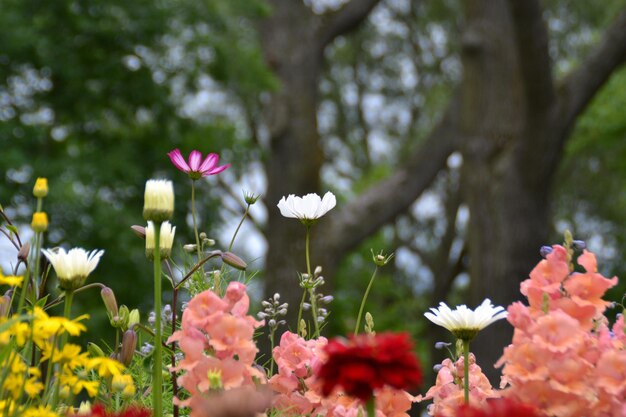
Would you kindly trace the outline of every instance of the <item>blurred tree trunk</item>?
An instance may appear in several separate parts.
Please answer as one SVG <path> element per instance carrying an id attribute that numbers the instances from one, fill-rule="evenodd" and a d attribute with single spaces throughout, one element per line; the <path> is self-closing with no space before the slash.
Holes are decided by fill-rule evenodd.
<path id="1" fill-rule="evenodd" d="M 266 158 L 268 220 L 267 227 L 268 250 L 265 271 L 267 296 L 279 291 L 283 301 L 290 303 L 290 316 L 293 320 L 303 292 L 298 285 L 298 273 L 306 272 L 304 244 L 305 228 L 296 220 L 283 218 L 275 206 L 282 197 L 290 194 L 301 195 L 309 193 L 320 193 L 320 171 L 323 158 L 317 126 L 318 88 L 323 62 L 324 49 L 334 38 L 355 28 L 364 20 L 379 0 L 353 0 L 342 8 L 326 15 L 315 15 L 302 1 L 290 0 L 271 0 L 272 14 L 260 26 L 261 41 L 266 60 L 277 76 L 281 85 L 278 91 L 270 95 L 265 116 L 269 138 L 269 154 Z M 312 252 L 311 266 L 322 265 L 329 269 L 336 265 L 337 261 L 327 263 L 326 251 L 316 247 Z M 312 236 L 318 236 L 318 226 L 312 229 Z M 290 325 L 295 330 L 295 319 Z"/>
<path id="2" fill-rule="evenodd" d="M 465 2 L 466 24 L 462 39 L 462 57 L 464 72 L 462 87 L 462 120 L 465 191 L 465 198 L 470 210 L 469 243 L 471 284 L 469 302 L 474 305 L 489 297 L 496 304 L 505 306 L 521 298 L 519 286 L 539 259 L 538 250 L 546 241 L 550 227 L 550 198 L 555 174 L 563 153 L 564 145 L 577 117 L 597 90 L 619 64 L 623 62 L 626 37 L 626 12 L 622 14 L 608 31 L 605 39 L 582 66 L 558 87 L 554 84 L 548 48 L 548 37 L 539 2 L 532 0 L 473 0 Z M 482 333 L 473 348 L 492 379 L 498 373 L 489 366 L 498 359 L 504 346 L 511 341 L 512 330 L 508 324 L 501 322 Z"/>
<path id="3" fill-rule="evenodd" d="M 520 299 L 519 284 L 538 260 L 538 248 L 545 243 L 549 228 L 551 187 L 567 138 L 577 118 L 597 91 L 626 57 L 626 10 L 619 14 L 601 41 L 575 71 L 558 83 L 554 81 L 548 49 L 548 36 L 538 0 L 466 0 L 462 45 L 463 81 L 437 126 L 393 174 L 327 215 L 313 230 L 313 265 L 324 265 L 326 278 L 330 278 L 344 255 L 407 209 L 432 182 L 452 151 L 459 150 L 463 153 L 464 197 L 470 209 L 468 246 L 471 278 L 469 303 L 475 305 L 487 297 L 500 306 Z M 320 170 L 323 160 L 317 128 L 318 85 L 324 49 L 334 38 L 359 26 L 379 0 L 353 0 L 338 10 L 323 16 L 313 14 L 300 0 L 272 0 L 273 14 L 259 27 L 266 60 L 282 82 L 280 90 L 272 94 L 266 107 L 270 154 L 266 156 L 269 247 L 266 262 L 266 296 L 278 290 L 291 306 L 292 318 L 302 293 L 297 284 L 297 272 L 304 271 L 304 229 L 297 221 L 283 218 L 274 206 L 282 196 L 320 191 Z M 489 376 L 496 375 L 491 367 L 510 338 L 510 326 L 501 321 L 481 334 L 473 347 Z"/>

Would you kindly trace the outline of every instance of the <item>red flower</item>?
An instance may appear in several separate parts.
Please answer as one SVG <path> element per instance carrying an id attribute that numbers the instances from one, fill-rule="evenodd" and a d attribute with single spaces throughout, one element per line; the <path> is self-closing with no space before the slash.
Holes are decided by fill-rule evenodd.
<path id="1" fill-rule="evenodd" d="M 506 398 L 496 399 L 488 400 L 485 406 L 481 407 L 475 407 L 464 404 L 456 410 L 455 417 L 540 417 L 541 415 L 536 409 L 528 405 Z"/>
<path id="2" fill-rule="evenodd" d="M 136 405 L 130 406 L 119 412 L 108 412 L 102 404 L 97 404 L 92 407 L 91 413 L 86 416 L 89 417 L 151 417 L 152 413 L 150 409 Z"/>
<path id="3" fill-rule="evenodd" d="M 369 335 L 352 336 L 349 340 L 341 339 L 331 340 L 325 348 L 328 359 L 320 368 L 316 375 L 323 381 L 322 391 L 325 396 L 329 395 L 335 387 L 339 386 L 349 395 L 360 399 L 365 402 L 373 396 L 373 391 L 386 385 L 399 389 L 404 389 L 421 384 L 422 374 L 419 363 L 412 350 L 413 346 L 407 333 L 383 333 L 375 336 Z"/>

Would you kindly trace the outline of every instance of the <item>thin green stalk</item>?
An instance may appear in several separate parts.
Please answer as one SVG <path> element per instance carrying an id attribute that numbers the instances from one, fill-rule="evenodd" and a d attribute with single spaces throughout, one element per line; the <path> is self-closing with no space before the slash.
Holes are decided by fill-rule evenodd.
<path id="1" fill-rule="evenodd" d="M 153 359 L 152 398 L 152 404 L 154 411 L 154 417 L 162 417 L 162 350 L 161 343 L 162 339 L 161 318 L 161 270 L 160 247 L 160 232 L 161 222 L 155 222 L 155 231 L 154 236 L 155 240 L 154 251 L 154 303 L 156 323 Z"/>
<path id="2" fill-rule="evenodd" d="M 297 330 L 297 334 L 301 336 L 301 324 L 302 318 L 303 306 L 305 301 L 306 295 L 307 293 L 305 288 L 303 292 L 302 298 L 300 304 L 298 313 Z"/>
<path id="3" fill-rule="evenodd" d="M 464 367 L 464 398 L 465 404 L 469 404 L 469 350 L 470 344 L 469 340 L 463 340 L 463 345 Z"/>
<path id="4" fill-rule="evenodd" d="M 309 290 L 309 294 L 311 303 L 311 307 L 313 318 L 314 323 L 315 331 L 314 337 L 320 337 L 320 332 L 317 314 L 317 309 L 314 290 L 312 286 Z M 313 278 L 311 273 L 310 256 L 310 227 L 308 224 L 306 227 L 306 238 L 305 245 L 306 259 L 307 273 L 310 281 Z"/>
<path id="5" fill-rule="evenodd" d="M 196 216 L 195 205 L 195 180 L 192 179 L 191 190 L 191 205 L 193 225 L 195 236 L 198 261 L 200 261 L 202 257 L 202 250 L 200 244 L 199 236 L 198 232 Z"/>
<path id="6" fill-rule="evenodd" d="M 360 324 L 363 313 L 364 307 L 370 291 L 376 276 L 378 268 L 378 266 L 377 265 L 370 280 L 363 298 L 361 303 L 357 318 L 356 327 L 355 325 L 354 335 L 357 335 L 359 332 Z"/>
<path id="7" fill-rule="evenodd" d="M 63 315 L 66 319 L 71 320 L 71 307 L 73 299 L 74 291 L 65 291 L 65 296 L 64 313 Z M 59 349 L 62 350 L 67 341 L 68 335 L 69 334 L 65 333 L 61 336 Z"/>
<path id="8" fill-rule="evenodd" d="M 247 217 L 249 212 L 250 204 L 247 204 L 244 214 L 237 227 L 232 237 L 228 247 L 228 251 L 231 251 L 236 237 L 243 223 Z"/>
<path id="9" fill-rule="evenodd" d="M 367 416 L 370 417 L 375 417 L 376 414 L 375 409 L 375 398 L 372 394 L 371 398 L 366 401 L 366 406 Z"/>
<path id="10" fill-rule="evenodd" d="M 43 232 L 37 232 L 35 238 L 35 267 L 33 281 L 33 290 L 35 293 L 37 298 L 39 297 L 38 290 L 38 286 L 40 262 L 41 250 L 43 239 Z M 43 198 L 37 198 L 37 212 L 41 212 L 43 208 Z"/>

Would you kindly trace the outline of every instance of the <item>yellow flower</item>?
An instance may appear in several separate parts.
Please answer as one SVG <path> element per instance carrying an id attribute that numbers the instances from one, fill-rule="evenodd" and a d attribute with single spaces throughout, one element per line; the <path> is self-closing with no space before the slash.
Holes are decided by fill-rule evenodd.
<path id="1" fill-rule="evenodd" d="M 30 377 L 26 382 L 24 386 L 24 390 L 26 393 L 30 398 L 34 398 L 42 392 L 44 388 L 44 384 L 35 377 Z"/>
<path id="2" fill-rule="evenodd" d="M 40 405 L 36 407 L 30 407 L 24 410 L 21 415 L 23 417 L 60 417 L 57 413 L 51 410 L 50 406 L 44 406 Z"/>
<path id="3" fill-rule="evenodd" d="M 113 392 L 122 392 L 123 396 L 128 397 L 135 395 L 135 389 L 133 381 L 130 375 L 119 374 L 113 376 L 111 385 Z"/>
<path id="4" fill-rule="evenodd" d="M 32 217 L 31 228 L 36 232 L 43 232 L 47 231 L 48 227 L 48 218 L 46 212 L 35 212 Z"/>
<path id="5" fill-rule="evenodd" d="M 39 177 L 36 181 L 33 190 L 33 195 L 38 198 L 43 198 L 47 196 L 48 192 L 48 183 L 47 178 Z"/>
<path id="6" fill-rule="evenodd" d="M 96 370 L 100 376 L 104 378 L 120 374 L 125 368 L 121 363 L 116 360 L 110 358 L 104 357 L 97 357 L 95 358 L 91 358 L 88 362 L 88 368 Z"/>
<path id="7" fill-rule="evenodd" d="M 0 270 L 0 285 L 18 286 L 22 286 L 21 285 L 23 281 L 23 277 L 21 276 L 5 276 Z"/>
<path id="8" fill-rule="evenodd" d="M 67 319 L 63 317 L 54 316 L 43 320 L 38 320 L 35 324 L 36 333 L 41 332 L 49 337 L 67 332 L 70 336 L 77 336 L 87 330 L 86 326 L 79 321 L 90 318 L 88 314 L 84 314 L 72 320 Z"/>
<path id="9" fill-rule="evenodd" d="M 21 397 L 22 386 L 24 379 L 22 375 L 18 373 L 9 373 L 4 380 L 2 385 L 2 389 L 12 397 L 13 399 L 17 400 Z"/>

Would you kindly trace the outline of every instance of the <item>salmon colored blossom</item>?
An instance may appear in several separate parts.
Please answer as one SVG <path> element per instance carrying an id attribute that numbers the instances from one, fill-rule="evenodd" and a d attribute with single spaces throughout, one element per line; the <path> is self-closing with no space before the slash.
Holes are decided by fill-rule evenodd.
<path id="1" fill-rule="evenodd" d="M 607 289 L 617 284 L 617 277 L 607 279 L 598 273 L 595 255 L 585 250 L 578 258 L 578 264 L 584 268 L 585 272 L 569 272 L 575 269 L 568 261 L 567 251 L 563 246 L 554 245 L 551 253 L 534 268 L 528 279 L 521 283 L 521 292 L 528 297 L 529 306 L 514 302 L 508 309 L 508 320 L 514 327 L 513 343 L 505 348 L 503 356 L 495 366 L 504 366 L 501 386 L 506 397 L 538 407 L 545 415 L 559 417 L 602 417 L 626 415 L 623 405 L 626 394 L 626 343 L 623 317 L 619 317 L 611 331 L 603 314 L 609 303 L 602 299 Z"/>
<path id="2" fill-rule="evenodd" d="M 265 374 L 255 367 L 253 362 L 258 350 L 253 340 L 254 330 L 264 324 L 247 314 L 249 300 L 244 283 L 232 282 L 228 286 L 225 297 L 221 298 L 211 291 L 205 291 L 192 298 L 183 313 L 181 328 L 169 338 L 168 343 L 177 342 L 185 356 L 172 371 L 182 372 L 178 378 L 178 383 L 189 392 L 190 396 L 185 399 L 175 399 L 176 404 L 191 407 L 190 417 L 203 416 L 203 409 L 206 396 L 212 392 L 254 385 L 265 380 Z"/>
<path id="3" fill-rule="evenodd" d="M 430 388 L 424 396 L 418 395 L 417 401 L 433 400 L 433 403 L 428 406 L 428 414 L 432 416 L 447 417 L 452 417 L 456 416 L 456 411 L 458 407 L 465 403 L 464 398 L 464 358 L 462 356 L 455 362 L 448 358 L 443 361 L 437 375 L 436 384 Z M 485 404 L 487 400 L 500 397 L 500 392 L 493 389 L 488 379 L 476 363 L 476 357 L 470 352 L 469 357 L 469 399 L 471 405 L 481 406 Z"/>

